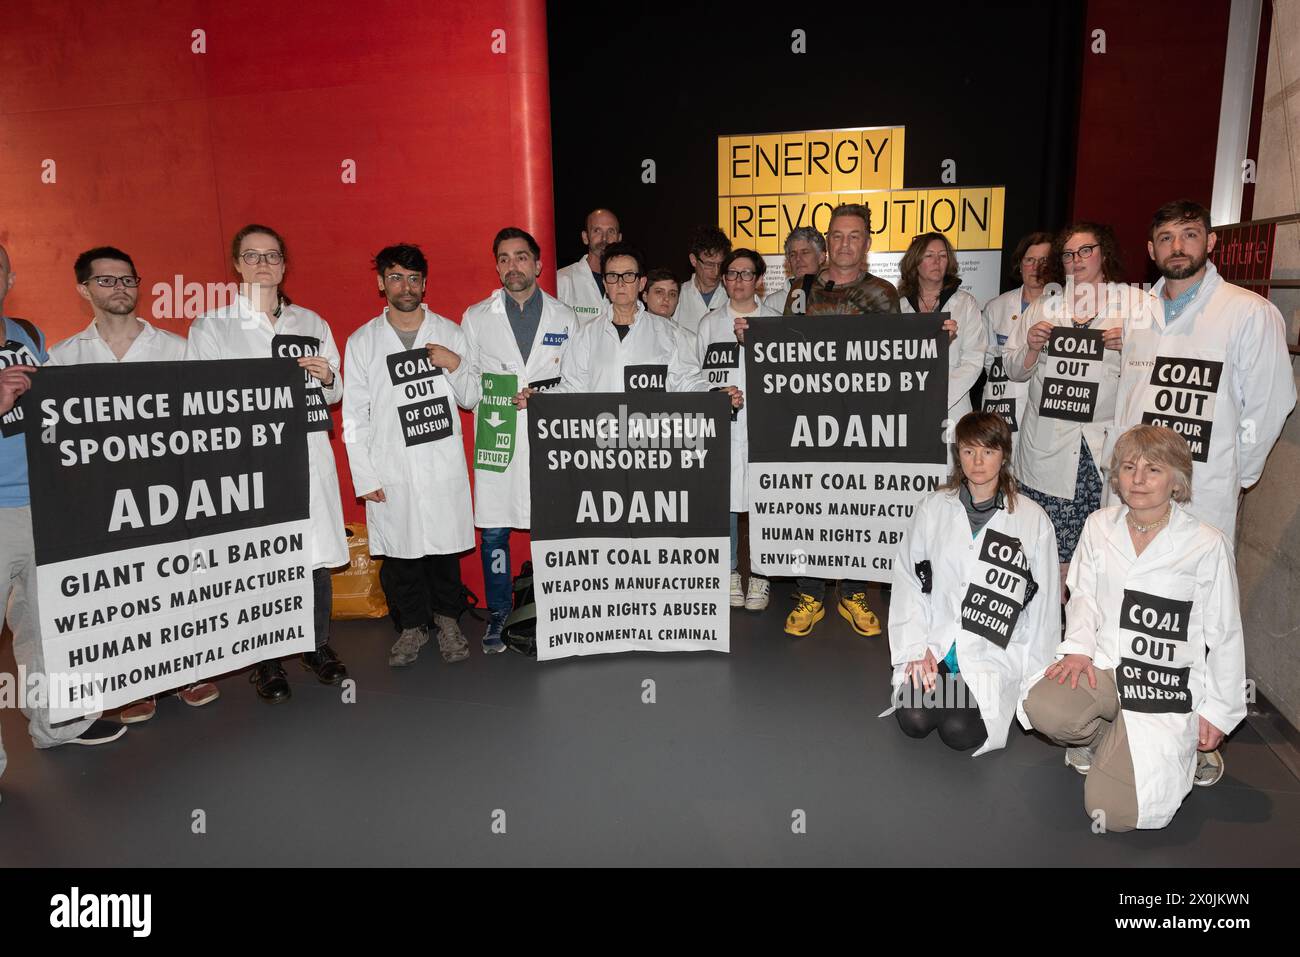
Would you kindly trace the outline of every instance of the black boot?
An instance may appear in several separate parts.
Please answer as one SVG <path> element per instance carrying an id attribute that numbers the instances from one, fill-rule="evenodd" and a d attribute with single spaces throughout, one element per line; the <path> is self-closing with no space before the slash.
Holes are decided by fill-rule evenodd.
<path id="1" fill-rule="evenodd" d="M 343 681 L 347 676 L 347 669 L 329 645 L 325 644 L 319 648 L 315 652 L 303 654 L 302 659 L 305 668 L 314 672 L 320 682 L 326 684 L 337 684 Z"/>
<path id="2" fill-rule="evenodd" d="M 263 661 L 255 666 L 250 675 L 250 680 L 254 685 L 258 695 L 265 702 L 275 704 L 288 699 L 292 693 L 283 668 L 278 660 Z"/>

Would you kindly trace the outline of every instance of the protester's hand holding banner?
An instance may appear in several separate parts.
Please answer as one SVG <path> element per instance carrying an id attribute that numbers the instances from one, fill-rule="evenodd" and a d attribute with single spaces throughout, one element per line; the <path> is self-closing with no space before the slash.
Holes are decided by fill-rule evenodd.
<path id="1" fill-rule="evenodd" d="M 730 408 L 727 396 L 719 393 L 598 393 L 579 395 L 534 395 L 529 402 L 533 566 L 537 614 L 537 657 L 541 659 L 636 650 L 664 651 L 729 650 L 729 534 Z"/>
<path id="2" fill-rule="evenodd" d="M 882 315 L 751 319 L 746 339 L 751 569 L 758 574 L 889 581 L 893 557 L 915 504 L 924 493 L 938 487 L 946 477 L 945 421 L 947 409 L 949 335 L 941 327 L 945 317 Z"/>
<path id="3" fill-rule="evenodd" d="M 1052 331 L 1047 348 L 1040 360 L 1049 363 L 1044 375 L 1039 412 L 1040 416 L 1079 422 L 1091 422 L 1095 419 L 1101 384 L 1105 375 L 1103 329 L 1055 327 Z"/>
<path id="4" fill-rule="evenodd" d="M 308 520 L 307 397 L 301 369 L 281 358 L 236 361 L 103 364 L 43 368 L 27 398 L 27 440 L 39 605 L 53 721 L 107 709 L 272 658 L 313 650 L 310 524 Z"/>

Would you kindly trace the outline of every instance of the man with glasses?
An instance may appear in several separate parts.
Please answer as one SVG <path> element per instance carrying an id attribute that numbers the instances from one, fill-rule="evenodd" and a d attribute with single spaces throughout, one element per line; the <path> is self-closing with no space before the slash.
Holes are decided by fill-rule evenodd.
<path id="1" fill-rule="evenodd" d="M 589 252 L 579 261 L 557 271 L 557 298 L 572 309 L 579 320 L 590 320 L 600 313 L 606 302 L 604 286 L 601 277 L 601 259 L 607 246 L 622 240 L 620 222 L 610 210 L 597 208 L 588 214 L 581 239 Z"/>
<path id="2" fill-rule="evenodd" d="M 826 238 L 814 228 L 805 226 L 792 229 L 784 243 L 786 275 L 786 283 L 784 287 L 766 297 L 763 302 L 764 307 L 779 314 L 783 313 L 792 289 L 806 280 L 810 283 L 821 271 L 826 261 Z"/>
<path id="3" fill-rule="evenodd" d="M 720 267 L 723 260 L 731 251 L 732 245 L 729 239 L 717 226 L 697 226 L 692 234 L 689 249 L 689 259 L 693 272 L 691 279 L 681 286 L 679 302 L 673 318 L 679 325 L 692 334 L 697 332 L 702 318 L 713 308 L 722 305 L 726 298 L 725 292 L 720 292 Z"/>
<path id="4" fill-rule="evenodd" d="M 472 409 L 479 399 L 479 382 L 465 356 L 469 350 L 461 326 L 429 310 L 423 303 L 428 265 L 419 247 L 405 244 L 386 247 L 374 256 L 379 294 L 386 299 L 386 309 L 348 337 L 344 359 L 347 372 L 342 403 L 344 436 L 355 491 L 365 502 L 370 555 L 384 558 L 379 577 L 399 637 L 389 652 L 390 667 L 411 665 L 435 626 L 441 655 L 448 664 L 466 659 L 470 650 L 458 623 L 464 604 L 459 554 L 474 548 L 472 508 L 459 415 L 455 406 Z"/>
<path id="5" fill-rule="evenodd" d="M 1297 398 L 1283 315 L 1269 300 L 1224 280 L 1208 257 L 1217 245 L 1208 210 L 1194 201 L 1182 200 L 1163 205 L 1152 217 L 1147 248 L 1162 277 L 1151 291 L 1162 307 L 1154 316 L 1129 316 L 1123 330 L 1120 379 L 1115 418 L 1102 461 L 1109 462 L 1117 437 L 1131 427 L 1141 423 L 1169 426 L 1185 436 L 1193 452 L 1192 495 L 1186 507 L 1193 515 L 1222 531 L 1234 549 L 1238 502 L 1241 491 L 1255 484 Z"/>
<path id="6" fill-rule="evenodd" d="M 12 633 L 14 659 L 26 681 L 20 692 L 31 738 L 39 750 L 67 743 L 98 745 L 118 739 L 127 731 L 123 725 L 101 720 L 99 713 L 55 726 L 50 725 L 46 695 L 48 690 L 37 600 L 36 574 L 24 427 L 28 419 L 19 403 L 47 356 L 43 336 L 32 322 L 6 315 L 3 303 L 16 278 L 5 247 L 0 246 L 0 318 L 4 331 L 4 342 L 0 349 L 0 608 Z M 0 776 L 8 760 L 0 742 Z"/>
<path id="7" fill-rule="evenodd" d="M 140 280 L 130 256 L 117 248 L 106 246 L 84 251 L 73 264 L 78 294 L 90 304 L 94 317 L 87 329 L 49 348 L 49 365 L 81 365 L 94 363 L 182 361 L 187 345 L 184 338 L 155 327 L 135 314 Z M 199 707 L 216 700 L 220 691 L 214 683 L 205 681 L 180 689 L 176 696 L 187 705 Z M 143 722 L 152 718 L 156 711 L 155 699 L 150 697 L 129 705 L 120 711 L 119 720 L 124 724 Z"/>
<path id="8" fill-rule="evenodd" d="M 870 246 L 870 211 L 865 205 L 843 204 L 833 209 L 826 236 L 829 262 L 808 287 L 804 295 L 790 295 L 783 314 L 853 315 L 900 311 L 899 296 L 893 284 L 870 273 L 864 265 Z M 811 577 L 799 577 L 794 607 L 786 619 L 785 632 L 796 637 L 806 637 L 824 616 L 825 580 Z M 880 634 L 878 616 L 868 607 L 865 582 L 845 580 L 840 583 L 839 612 L 860 635 Z"/>

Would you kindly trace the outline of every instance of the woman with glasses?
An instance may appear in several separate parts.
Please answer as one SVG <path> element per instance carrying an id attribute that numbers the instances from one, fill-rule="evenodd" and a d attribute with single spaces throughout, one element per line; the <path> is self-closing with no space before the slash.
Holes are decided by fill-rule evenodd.
<path id="1" fill-rule="evenodd" d="M 330 418 L 328 406 L 340 401 L 343 393 L 340 358 L 330 327 L 317 313 L 290 302 L 280 291 L 287 267 L 287 249 L 280 235 L 268 226 L 251 224 L 236 232 L 231 245 L 232 262 L 242 281 L 234 303 L 195 319 L 189 331 L 186 359 L 203 360 L 295 357 L 307 380 L 309 487 L 309 514 L 312 527 L 315 651 L 302 656 L 303 663 L 324 684 L 338 684 L 347 677 L 347 670 L 328 643 L 332 596 L 331 568 L 346 565 L 349 561 L 334 454 L 329 439 Z M 250 676 L 259 696 L 270 704 L 290 698 L 290 687 L 279 659 L 260 662 Z"/>
<path id="2" fill-rule="evenodd" d="M 1042 296 L 1033 304 L 1004 348 L 1003 363 L 1009 381 L 1030 383 L 1013 464 L 1023 491 L 1047 512 L 1056 531 L 1063 601 L 1067 599 L 1064 579 L 1086 518 L 1100 506 L 1102 490 L 1101 454 L 1114 413 L 1119 379 L 1122 326 L 1127 314 L 1157 305 L 1151 296 L 1121 282 L 1121 260 L 1113 231 L 1107 226 L 1082 221 L 1059 232 L 1043 277 L 1063 294 Z M 1051 356 L 1048 345 L 1057 329 L 1100 330 L 1104 347 L 1101 357 L 1083 361 L 1083 354 Z M 1081 394 L 1091 389 L 1091 400 L 1075 403 L 1056 400 L 1063 394 Z M 1092 383 L 1081 384 L 1077 369 L 1088 368 Z"/>
<path id="3" fill-rule="evenodd" d="M 1028 388 L 1027 383 L 1010 381 L 1004 368 L 1003 351 L 1013 332 L 1021 323 L 1029 309 L 1042 295 L 1053 241 L 1051 233 L 1039 231 L 1028 234 L 1021 239 L 1012 258 L 1012 274 L 1020 279 L 1020 286 L 988 301 L 983 310 L 987 340 L 984 366 L 986 377 L 981 403 L 981 408 L 1001 415 L 1008 423 L 1014 441 L 1024 415 L 1024 409 Z"/>
<path id="4" fill-rule="evenodd" d="M 696 391 L 698 371 L 691 366 L 695 336 L 670 320 L 647 311 L 640 297 L 646 283 L 644 259 L 636 248 L 621 242 L 607 246 L 602 256 L 602 279 L 608 299 L 597 316 L 578 325 L 561 362 L 561 383 L 552 391 L 567 392 Z M 530 390 L 522 391 L 519 398 L 525 401 Z"/>
<path id="5" fill-rule="evenodd" d="M 954 423 L 972 409 L 970 393 L 984 367 L 987 337 L 983 319 L 977 300 L 969 293 L 961 290 L 955 251 L 946 237 L 939 232 L 918 234 L 912 241 L 901 262 L 898 287 L 901 313 L 949 313 L 943 325 L 950 338 L 948 392 L 949 419 Z"/>
<path id="6" fill-rule="evenodd" d="M 714 389 L 738 388 L 743 398 L 745 383 L 744 335 L 751 317 L 779 317 L 778 312 L 760 303 L 755 292 L 766 269 L 764 259 L 752 249 L 739 248 L 725 256 L 719 268 L 728 300 L 709 312 L 701 321 L 697 337 L 695 356 L 699 365 L 702 388 Z M 731 433 L 730 537 L 731 547 L 730 605 L 752 611 L 763 611 L 769 603 L 770 583 L 768 579 L 751 574 L 747 591 L 743 590 L 738 565 L 738 526 L 740 512 L 748 512 L 747 499 L 748 467 L 747 412 L 743 405 L 733 410 Z"/>

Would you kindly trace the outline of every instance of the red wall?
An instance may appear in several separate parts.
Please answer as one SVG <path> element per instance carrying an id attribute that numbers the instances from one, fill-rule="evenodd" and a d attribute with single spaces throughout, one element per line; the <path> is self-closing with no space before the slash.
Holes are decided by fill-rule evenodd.
<path id="1" fill-rule="evenodd" d="M 1113 225 L 1124 254 L 1127 280 L 1146 280 L 1148 259 L 1145 246 L 1150 215 L 1165 201 L 1186 197 L 1210 205 L 1230 5 L 1228 0 L 1088 0 L 1075 188 L 1073 202 L 1074 217 Z M 1091 53 L 1093 30 L 1106 31 L 1106 53 Z"/>
<path id="2" fill-rule="evenodd" d="M 285 291 L 329 320 L 341 351 L 349 333 L 382 310 L 369 260 L 381 246 L 401 241 L 419 242 L 430 259 L 428 304 L 458 322 L 464 308 L 499 287 L 489 246 L 497 228 L 518 224 L 536 235 L 548 260 L 554 243 L 544 0 L 439 0 L 438 4 L 320 0 L 307 6 L 247 0 L 120 0 L 110 4 L 9 0 L 1 39 L 6 91 L 0 102 L 0 239 L 9 251 L 17 277 L 5 311 L 37 321 L 54 342 L 88 324 L 91 315 L 74 290 L 72 263 L 79 252 L 94 245 L 117 245 L 132 255 L 143 278 L 140 314 L 153 319 L 153 283 L 231 281 L 227 248 L 233 232 L 249 221 L 265 222 L 285 235 L 291 257 Z M 348 519 L 362 519 L 336 430 L 340 480 Z M 477 560 L 463 562 L 467 581 L 481 594 Z M 175 310 L 159 325 L 184 334 L 186 322 Z M 356 161 L 356 183 L 342 182 L 343 161 Z M 41 183 L 43 161 L 55 161 L 55 183 Z M 191 51 L 198 28 L 206 32 L 206 53 Z M 493 53 L 494 30 L 504 30 L 505 53 Z M 554 289 L 550 262 L 544 285 Z"/>

